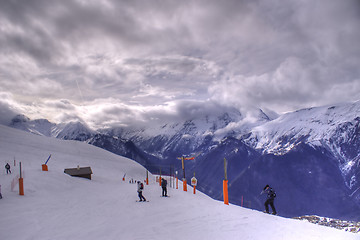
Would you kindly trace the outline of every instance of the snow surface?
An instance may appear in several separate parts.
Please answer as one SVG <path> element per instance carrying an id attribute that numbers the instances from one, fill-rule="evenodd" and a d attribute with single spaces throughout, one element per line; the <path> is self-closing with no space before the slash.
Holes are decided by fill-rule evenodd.
<path id="1" fill-rule="evenodd" d="M 193 195 L 191 186 L 186 193 L 179 189 L 168 188 L 170 198 L 160 198 L 161 188 L 154 182 L 154 176 L 150 176 L 150 185 L 145 186 L 144 195 L 150 202 L 142 203 L 136 202 L 137 198 L 136 185 L 128 182 L 132 178 L 138 180 L 145 178 L 145 169 L 134 161 L 118 156 L 96 147 L 81 142 L 60 140 L 31 134 L 0 125 L 0 159 L 3 164 L 9 162 L 12 166 L 12 174 L 7 175 L 3 169 L 0 174 L 0 181 L 3 198 L 0 202 L 0 240 L 81 239 L 92 240 L 107 239 L 140 239 L 239 239 L 328 239 L 359 239 L 360 235 L 313 224 L 307 222 L 274 216 L 232 205 L 228 206 L 199 192 Z M 90 165 L 94 173 L 91 180 L 71 177 L 63 172 L 65 168 Z M 11 192 L 11 182 L 19 172 L 19 160 L 23 163 L 25 196 L 18 195 L 18 186 Z M 53 155 L 48 163 L 49 171 L 44 173 L 40 167 L 51 153 Z M 121 180 L 126 172 L 126 182 Z M 14 157 L 17 161 L 15 168 L 13 164 Z"/>

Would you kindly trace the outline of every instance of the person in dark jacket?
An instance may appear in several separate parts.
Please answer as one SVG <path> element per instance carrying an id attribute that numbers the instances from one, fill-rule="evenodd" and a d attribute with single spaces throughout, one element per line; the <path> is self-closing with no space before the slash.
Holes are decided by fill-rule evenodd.
<path id="1" fill-rule="evenodd" d="M 167 182 L 163 177 L 162 180 L 161 184 L 162 188 L 162 196 L 167 197 Z"/>
<path id="2" fill-rule="evenodd" d="M 7 175 L 10 171 L 10 175 L 11 173 L 10 166 L 8 162 L 5 166 L 6 171 Z"/>
<path id="3" fill-rule="evenodd" d="M 267 184 L 264 188 L 263 192 L 267 193 L 267 201 L 266 199 L 264 206 L 265 204 L 265 212 L 268 213 L 269 213 L 269 205 L 271 206 L 272 210 L 272 214 L 275 215 L 277 214 L 274 204 L 274 200 L 276 196 L 276 194 L 274 190 L 268 185 Z"/>
<path id="4" fill-rule="evenodd" d="M 142 201 L 146 201 L 145 197 L 142 195 L 142 193 L 144 186 L 142 182 L 138 181 L 137 184 L 137 190 L 138 194 L 140 201 L 139 199 L 140 203 Z"/>

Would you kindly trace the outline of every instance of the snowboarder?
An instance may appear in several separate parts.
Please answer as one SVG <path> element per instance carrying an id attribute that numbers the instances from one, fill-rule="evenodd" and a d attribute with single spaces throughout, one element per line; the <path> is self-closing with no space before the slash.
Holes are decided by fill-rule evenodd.
<path id="1" fill-rule="evenodd" d="M 167 182 L 163 177 L 162 179 L 161 185 L 162 187 L 162 195 L 163 197 L 167 197 Z"/>
<path id="2" fill-rule="evenodd" d="M 275 215 L 277 214 L 274 204 L 274 200 L 276 196 L 276 194 L 274 190 L 268 185 L 267 184 L 262 192 L 263 193 L 267 193 L 267 199 L 264 204 L 265 206 L 265 212 L 268 213 L 269 213 L 269 205 L 271 206 L 272 210 L 272 214 Z"/>
<path id="3" fill-rule="evenodd" d="M 10 171 L 10 175 L 11 173 L 10 166 L 8 162 L 5 166 L 6 171 L 7 175 Z"/>
<path id="4" fill-rule="evenodd" d="M 139 201 L 141 202 L 142 201 L 146 201 L 145 197 L 142 195 L 142 190 L 143 192 L 144 187 L 143 183 L 140 181 L 138 181 L 137 184 L 137 189 L 138 195 L 140 199 Z"/>

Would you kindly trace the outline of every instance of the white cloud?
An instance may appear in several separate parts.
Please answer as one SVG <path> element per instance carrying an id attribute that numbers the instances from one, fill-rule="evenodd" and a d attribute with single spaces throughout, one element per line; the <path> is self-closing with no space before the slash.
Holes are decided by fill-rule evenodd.
<path id="1" fill-rule="evenodd" d="M 293 110 L 303 107 L 360 99 L 359 75 L 360 49 L 358 42 L 360 38 L 359 3 L 354 0 L 344 1 L 330 0 L 316 1 L 244 1 L 232 0 L 224 2 L 215 1 L 196 1 L 162 2 L 161 7 L 151 1 L 69 1 L 52 2 L 40 0 L 23 2 L 3 1 L 0 10 L 0 91 L 12 94 L 12 100 L 2 105 L 30 116 L 43 117 L 57 121 L 83 119 L 95 126 L 143 122 L 153 119 L 168 119 L 186 112 L 196 113 L 198 109 L 212 107 L 214 102 L 220 105 L 235 106 L 240 109 L 250 109 L 254 107 L 268 108 L 280 112 Z"/>

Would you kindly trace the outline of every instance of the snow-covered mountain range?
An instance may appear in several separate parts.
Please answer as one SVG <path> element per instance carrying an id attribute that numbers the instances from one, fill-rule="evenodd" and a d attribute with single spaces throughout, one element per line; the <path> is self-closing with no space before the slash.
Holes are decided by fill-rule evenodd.
<path id="1" fill-rule="evenodd" d="M 138 163 L 96 147 L 76 141 L 67 141 L 35 135 L 0 125 L 0 143 L 1 161 L 11 163 L 12 174 L 6 174 L 5 171 L 0 172 L 0 179 L 2 198 L 0 202 L 0 212 L 4 215 L 0 219 L 0 239 L 30 240 L 69 239 L 105 240 L 132 239 L 160 240 L 165 239 L 191 239 L 195 240 L 212 239 L 264 239 L 264 235 L 268 240 L 291 239 L 329 239 L 356 240 L 359 234 L 347 232 L 302 221 L 275 216 L 233 205 L 225 205 L 221 202 L 215 201 L 199 191 L 194 194 L 190 191 L 186 192 L 172 187 L 168 187 L 169 198 L 159 197 L 162 189 L 156 181 L 156 176 L 149 174 L 149 185 L 145 185 L 144 194 L 149 202 L 142 203 L 134 201 L 138 199 L 136 185 L 128 180 L 143 180 L 146 175 L 145 169 Z M 78 166 L 90 166 L 93 172 L 91 180 L 70 176 L 64 173 L 64 168 L 72 168 Z M 18 184 L 12 185 L 18 180 L 19 162 L 22 163 L 24 190 L 24 197 L 18 194 Z M 53 156 L 48 163 L 48 171 L 41 171 L 41 166 L 47 158 L 50 152 Z M 123 173 L 126 173 L 126 181 L 122 181 Z M 356 228 L 352 227 L 347 230 L 357 232 Z M 15 157 L 16 165 L 12 164 Z"/>
<path id="2" fill-rule="evenodd" d="M 230 201 L 236 204 L 248 203 L 249 207 L 259 209 L 263 207 L 258 195 L 265 184 L 272 184 L 279 194 L 277 201 L 281 215 L 288 216 L 309 214 L 352 219 L 359 219 L 360 207 L 360 101 L 352 103 L 345 103 L 328 106 L 310 108 L 287 113 L 276 118 L 270 117 L 261 110 L 251 116 L 245 116 L 235 109 L 215 115 L 208 115 L 192 119 L 153 126 L 119 128 L 92 130 L 82 123 L 55 124 L 45 120 L 30 120 L 23 116 L 16 117 L 9 126 L 41 135 L 59 138 L 84 141 L 137 161 L 153 172 L 160 171 L 170 174 L 171 169 L 181 172 L 181 165 L 177 157 L 186 154 L 197 154 L 196 160 L 186 162 L 186 177 L 192 177 L 195 171 L 200 189 L 217 200 L 222 198 L 223 158 L 228 160 L 230 191 Z"/>

